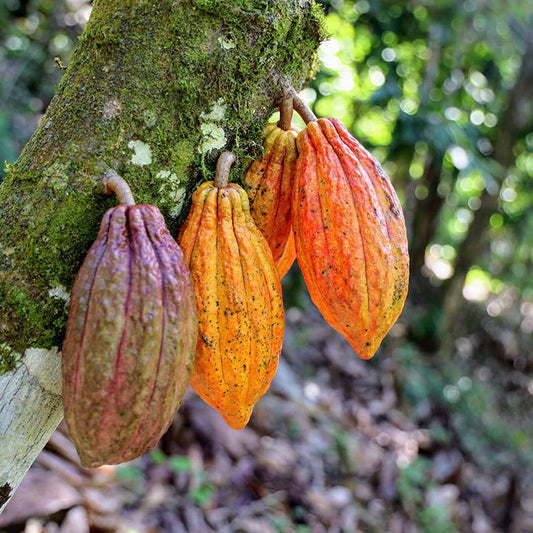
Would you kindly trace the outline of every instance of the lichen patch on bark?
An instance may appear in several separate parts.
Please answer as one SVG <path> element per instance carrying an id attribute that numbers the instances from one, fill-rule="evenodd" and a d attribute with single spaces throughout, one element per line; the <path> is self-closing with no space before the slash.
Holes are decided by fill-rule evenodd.
<path id="1" fill-rule="evenodd" d="M 152 162 L 152 150 L 149 144 L 145 143 L 141 141 L 133 141 L 133 140 L 128 143 L 128 147 L 135 151 L 131 158 L 131 163 L 139 166 L 150 165 Z"/>

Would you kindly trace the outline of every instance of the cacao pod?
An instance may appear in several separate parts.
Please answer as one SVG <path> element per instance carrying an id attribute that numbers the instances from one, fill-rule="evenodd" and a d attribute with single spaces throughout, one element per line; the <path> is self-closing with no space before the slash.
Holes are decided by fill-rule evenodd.
<path id="1" fill-rule="evenodd" d="M 291 231 L 283 252 L 281 256 L 277 261 L 276 266 L 280 280 L 288 272 L 293 264 L 296 257 L 296 251 L 293 231 L 292 230 L 292 223 L 291 225 Z"/>
<path id="2" fill-rule="evenodd" d="M 93 467 L 132 460 L 154 446 L 171 423 L 185 393 L 192 365 L 198 330 L 192 284 L 180 249 L 166 228 L 163 217 L 156 207 L 149 205 L 120 206 L 111 209 L 104 215 L 99 233 L 77 275 L 72 291 L 68 322 L 63 348 L 63 399 L 66 422 L 84 466 Z"/>
<path id="3" fill-rule="evenodd" d="M 356 140 L 339 120 L 330 117 L 308 122 L 307 128 L 300 133 L 297 140 L 299 156 L 296 168 L 292 211 L 297 257 L 312 299 L 330 325 L 339 331 L 351 344 L 360 357 L 366 359 L 372 357 L 383 339 L 400 314 L 407 294 L 409 264 L 405 224 L 400 203 L 389 179 L 377 161 Z"/>
<path id="4" fill-rule="evenodd" d="M 265 129 L 264 136 L 264 153 L 263 157 L 253 162 L 245 174 L 244 179 L 244 187 L 250 197 L 250 210 L 256 224 L 266 239 L 271 249 L 280 277 L 283 277 L 295 260 L 294 246 L 288 245 L 292 231 L 291 211 L 292 186 L 297 156 L 296 145 L 296 138 L 299 130 L 292 128 L 286 131 L 274 124 L 268 124 Z"/>
<path id="5" fill-rule="evenodd" d="M 239 186 L 234 184 L 218 187 L 212 182 L 205 182 L 193 194 L 191 210 L 180 232 L 179 240 L 193 281 L 197 306 L 200 333 L 190 383 L 202 399 L 220 412 L 230 427 L 240 430 L 247 424 L 255 404 L 268 388 L 275 373 L 281 349 L 284 326 L 284 314 L 280 282 L 268 244 L 256 226 L 250 214 L 247 193 Z"/>

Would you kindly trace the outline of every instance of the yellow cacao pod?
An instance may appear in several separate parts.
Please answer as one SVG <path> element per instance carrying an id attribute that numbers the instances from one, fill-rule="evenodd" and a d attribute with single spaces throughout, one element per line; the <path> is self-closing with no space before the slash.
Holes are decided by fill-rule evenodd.
<path id="1" fill-rule="evenodd" d="M 283 340 L 284 314 L 280 282 L 268 244 L 256 226 L 250 214 L 247 194 L 240 186 L 233 184 L 217 188 L 213 182 L 205 182 L 194 192 L 190 213 L 181 230 L 178 239 L 193 281 L 199 324 L 199 335 L 190 384 L 203 400 L 220 412 L 230 427 L 240 430 L 247 424 L 255 404 L 268 388 L 276 370 Z"/>
<path id="2" fill-rule="evenodd" d="M 293 127 L 286 131 L 274 124 L 267 124 L 264 133 L 264 153 L 263 157 L 254 161 L 245 174 L 244 179 L 244 187 L 250 197 L 250 210 L 256 224 L 266 239 L 271 249 L 280 277 L 284 276 L 291 266 L 295 258 L 294 246 L 289 243 L 292 235 L 291 212 L 292 187 L 297 157 L 296 138 L 299 130 Z"/>

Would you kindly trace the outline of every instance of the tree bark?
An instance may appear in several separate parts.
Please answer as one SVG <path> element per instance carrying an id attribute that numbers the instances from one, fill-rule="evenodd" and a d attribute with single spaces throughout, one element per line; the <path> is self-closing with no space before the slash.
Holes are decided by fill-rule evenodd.
<path id="1" fill-rule="evenodd" d="M 423 199 L 417 202 L 411 228 L 410 251 L 409 250 L 410 260 L 411 280 L 417 276 L 422 276 L 421 271 L 424 265 L 426 249 L 434 235 L 441 209 L 445 199 L 437 193 L 440 182 L 442 168 L 443 154 L 430 155 L 424 169 L 424 174 L 419 182 L 428 188 L 428 195 Z"/>
<path id="2" fill-rule="evenodd" d="M 195 185 L 213 177 L 217 155 L 224 150 L 234 151 L 239 161 L 232 171 L 232 181 L 239 181 L 243 169 L 261 150 L 260 132 L 287 83 L 299 89 L 315 70 L 317 47 L 322 37 L 320 9 L 310 1 L 286 0 L 95 0 L 92 15 L 74 56 L 39 127 L 0 186 L 0 368 L 0 435 L 5 443 L 0 451 L 0 510 L 4 505 L 62 417 L 60 390 L 60 350 L 67 314 L 68 294 L 76 272 L 98 229 L 100 217 L 116 200 L 105 196 L 100 176 L 111 167 L 129 182 L 137 202 L 157 204 L 165 215 L 174 235 L 185 216 Z"/>

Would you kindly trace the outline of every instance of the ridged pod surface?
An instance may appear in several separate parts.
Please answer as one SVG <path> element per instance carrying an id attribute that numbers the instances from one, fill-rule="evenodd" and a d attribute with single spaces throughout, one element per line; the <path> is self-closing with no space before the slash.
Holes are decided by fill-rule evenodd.
<path id="1" fill-rule="evenodd" d="M 240 430 L 247 424 L 255 404 L 268 388 L 275 373 L 282 345 L 284 325 L 284 314 L 280 282 L 268 244 L 256 226 L 250 214 L 247 193 L 236 183 L 217 188 L 212 182 L 205 182 L 193 194 L 191 211 L 180 232 L 179 241 L 193 280 L 199 321 L 199 338 L 190 383 L 202 399 L 220 412 L 230 427 Z"/>
<path id="2" fill-rule="evenodd" d="M 276 262 L 276 266 L 280 280 L 289 271 L 295 260 L 296 256 L 296 252 L 294 236 L 292 229 L 292 223 L 291 226 L 291 231 L 282 254 Z"/>
<path id="3" fill-rule="evenodd" d="M 405 224 L 401 206 L 389 179 L 377 161 L 364 149 L 338 119 L 324 118 L 309 123 L 297 139 L 299 156 L 293 198 L 293 221 L 298 261 L 313 300 L 327 321 L 347 339 L 361 358 L 371 358 L 400 314 L 407 294 L 409 262 Z"/>
<path id="4" fill-rule="evenodd" d="M 264 152 L 263 157 L 253 162 L 246 172 L 244 178 L 244 187 L 250 198 L 250 210 L 256 224 L 265 237 L 272 251 L 280 277 L 284 276 L 291 266 L 295 258 L 294 246 L 289 243 L 292 234 L 291 215 L 291 203 L 294 175 L 297 157 L 296 144 L 296 138 L 299 130 L 293 127 L 286 131 L 274 124 L 267 124 L 264 133 Z"/>
<path id="5" fill-rule="evenodd" d="M 108 210 L 103 218 L 99 232 L 78 273 L 72 291 L 68 322 L 63 348 L 63 403 L 68 428 L 84 466 L 93 467 L 132 460 L 152 448 L 171 423 L 187 387 L 195 349 L 198 329 L 192 284 L 180 249 L 166 228 L 163 217 L 156 207 L 149 205 L 120 206 Z"/>

